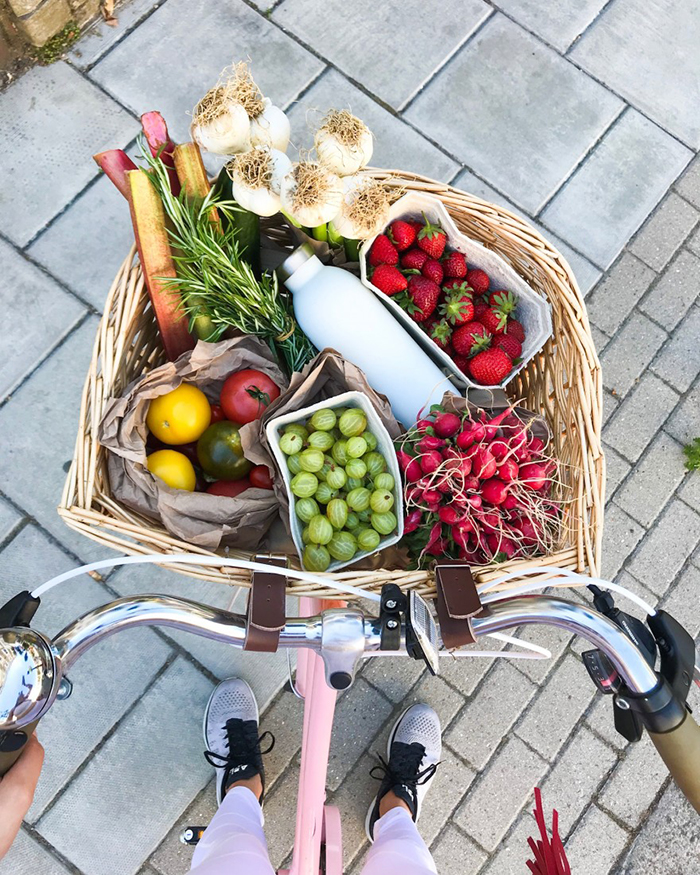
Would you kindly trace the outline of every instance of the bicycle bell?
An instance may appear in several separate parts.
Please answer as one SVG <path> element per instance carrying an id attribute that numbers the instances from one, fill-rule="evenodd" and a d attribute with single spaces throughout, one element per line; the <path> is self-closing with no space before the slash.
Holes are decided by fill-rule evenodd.
<path id="1" fill-rule="evenodd" d="M 16 730 L 33 723 L 42 716 L 55 699 L 60 681 L 60 676 L 49 640 L 39 633 L 27 627 L 0 629 L 0 731 Z"/>

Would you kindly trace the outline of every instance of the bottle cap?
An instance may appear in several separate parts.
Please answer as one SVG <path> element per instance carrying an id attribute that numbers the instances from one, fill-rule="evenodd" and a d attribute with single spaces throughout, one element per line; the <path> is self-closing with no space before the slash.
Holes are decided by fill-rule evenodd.
<path id="1" fill-rule="evenodd" d="M 284 283 L 288 279 L 307 261 L 315 255 L 314 249 L 309 243 L 305 242 L 295 249 L 282 263 L 276 270 L 279 280 Z"/>

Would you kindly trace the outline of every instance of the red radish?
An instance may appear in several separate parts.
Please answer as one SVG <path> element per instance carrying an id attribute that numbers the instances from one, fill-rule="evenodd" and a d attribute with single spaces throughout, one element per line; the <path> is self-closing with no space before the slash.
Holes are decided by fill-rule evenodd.
<path id="1" fill-rule="evenodd" d="M 426 434 L 418 444 L 418 450 L 421 452 L 426 452 L 432 450 L 437 450 L 443 448 L 446 444 L 445 440 L 434 435 Z"/>
<path id="2" fill-rule="evenodd" d="M 471 506 L 476 509 L 480 509 L 482 506 L 482 499 L 480 495 L 474 495 L 469 497 L 468 501 Z"/>
<path id="3" fill-rule="evenodd" d="M 405 475 L 407 480 L 412 481 L 416 481 L 420 479 L 423 473 L 418 460 L 412 457 L 402 449 L 397 452 L 397 457 L 400 466 Z"/>
<path id="4" fill-rule="evenodd" d="M 508 494 L 505 498 L 501 505 L 504 510 L 513 510 L 518 506 L 518 502 L 516 497 L 512 494 Z"/>
<path id="5" fill-rule="evenodd" d="M 451 530 L 452 537 L 456 544 L 463 549 L 467 550 L 469 546 L 469 532 L 464 529 L 454 525 Z"/>
<path id="6" fill-rule="evenodd" d="M 487 448 L 479 448 L 478 452 L 474 455 L 473 473 L 481 479 L 489 479 L 496 473 L 497 467 L 497 461 Z"/>
<path id="7" fill-rule="evenodd" d="M 442 523 L 436 522 L 431 528 L 426 546 L 426 551 L 441 538 Z"/>
<path id="8" fill-rule="evenodd" d="M 481 511 L 476 513 L 475 515 L 477 519 L 481 524 L 482 528 L 487 531 L 498 531 L 500 526 L 500 518 L 498 512 L 494 510 L 490 510 L 488 511 Z"/>
<path id="9" fill-rule="evenodd" d="M 508 458 L 501 462 L 498 468 L 498 475 L 502 480 L 511 481 L 517 479 L 519 472 L 519 467 L 516 461 L 512 458 Z"/>
<path id="10" fill-rule="evenodd" d="M 529 441 L 528 448 L 530 452 L 536 454 L 541 452 L 544 448 L 544 444 L 542 440 L 536 436 L 532 436 Z"/>
<path id="11" fill-rule="evenodd" d="M 497 439 L 490 442 L 489 448 L 493 456 L 500 462 L 509 454 L 509 447 L 505 440 Z"/>
<path id="12" fill-rule="evenodd" d="M 492 478 L 482 483 L 481 490 L 482 499 L 486 502 L 493 505 L 500 505 L 505 499 L 508 493 L 508 484 L 497 478 Z"/>
<path id="13" fill-rule="evenodd" d="M 440 508 L 438 513 L 439 519 L 443 522 L 451 525 L 457 523 L 460 519 L 460 514 L 456 509 L 450 506 L 445 506 Z"/>
<path id="14" fill-rule="evenodd" d="M 494 439 L 500 426 L 505 418 L 509 415 L 512 409 L 508 408 L 489 420 L 486 421 L 485 426 L 485 438 L 490 441 Z"/>
<path id="15" fill-rule="evenodd" d="M 422 519 L 422 512 L 417 509 L 408 514 L 405 518 L 404 523 L 404 534 L 407 534 L 417 530 L 421 523 Z"/>
<path id="16" fill-rule="evenodd" d="M 467 457 L 463 457 L 459 458 L 453 458 L 446 461 L 445 468 L 453 474 L 460 473 L 464 477 L 470 474 L 472 467 L 472 460 Z"/>
<path id="17" fill-rule="evenodd" d="M 434 429 L 437 435 L 444 438 L 451 437 L 460 429 L 461 421 L 457 415 L 452 413 L 442 413 L 435 418 Z"/>
<path id="18" fill-rule="evenodd" d="M 524 444 L 515 449 L 513 454 L 516 460 L 520 463 L 529 462 L 531 459 L 531 454 L 527 446 Z"/>
<path id="19" fill-rule="evenodd" d="M 520 467 L 519 476 L 520 482 L 527 488 L 535 490 L 541 489 L 548 481 L 547 469 L 543 465 L 536 463 L 526 463 Z"/>
<path id="20" fill-rule="evenodd" d="M 434 472 L 442 463 L 442 455 L 436 450 L 432 450 L 423 454 L 419 458 L 421 468 L 424 473 L 429 474 Z"/>
<path id="21" fill-rule="evenodd" d="M 423 501 L 429 504 L 438 504 L 441 499 L 441 495 L 439 491 L 434 489 L 426 489 L 423 494 Z"/>
<path id="22" fill-rule="evenodd" d="M 459 449 L 466 450 L 475 443 L 476 439 L 475 430 L 469 426 L 467 426 L 458 433 L 455 440 L 456 445 Z"/>
<path id="23" fill-rule="evenodd" d="M 513 524 L 520 531 L 522 538 L 524 544 L 533 545 L 537 543 L 539 539 L 539 533 L 533 522 L 528 517 L 524 517 Z"/>
<path id="24" fill-rule="evenodd" d="M 477 477 L 473 476 L 469 476 L 464 479 L 464 483 L 463 485 L 465 490 L 469 490 L 474 491 L 478 490 L 479 486 L 479 481 Z"/>
<path id="25" fill-rule="evenodd" d="M 456 528 L 462 531 L 467 532 L 474 532 L 474 524 L 468 517 L 464 517 L 458 521 L 455 525 Z"/>
<path id="26" fill-rule="evenodd" d="M 518 549 L 515 543 L 511 539 L 499 535 L 491 534 L 487 536 L 487 543 L 489 548 L 494 555 L 501 553 L 504 553 L 508 559 L 513 558 Z"/>
<path id="27" fill-rule="evenodd" d="M 448 478 L 444 478 L 436 484 L 436 489 L 440 492 L 444 494 L 448 493 L 452 491 L 452 486 Z"/>
<path id="28" fill-rule="evenodd" d="M 429 419 L 419 419 L 415 426 L 415 427 L 420 433 L 425 432 L 429 428 L 433 428 L 433 421 Z"/>
<path id="29" fill-rule="evenodd" d="M 426 552 L 432 555 L 439 557 L 443 556 L 447 554 L 449 545 L 446 539 L 440 537 L 436 542 L 426 549 Z"/>

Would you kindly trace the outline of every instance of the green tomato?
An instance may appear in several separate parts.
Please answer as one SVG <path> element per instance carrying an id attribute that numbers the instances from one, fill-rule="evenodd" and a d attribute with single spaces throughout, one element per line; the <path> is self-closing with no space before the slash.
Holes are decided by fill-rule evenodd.
<path id="1" fill-rule="evenodd" d="M 317 449 L 310 448 L 303 451 L 300 455 L 300 462 L 303 471 L 314 473 L 321 470 L 325 462 L 323 452 Z"/>
<path id="2" fill-rule="evenodd" d="M 335 462 L 340 465 L 344 465 L 348 462 L 347 445 L 347 441 L 343 439 L 336 441 L 331 451 L 331 454 Z"/>
<path id="3" fill-rule="evenodd" d="M 337 496 L 337 490 L 332 489 L 326 482 L 319 484 L 315 492 L 314 496 L 317 502 L 321 504 L 327 505 L 333 498 Z"/>
<path id="4" fill-rule="evenodd" d="M 371 494 L 370 501 L 370 506 L 373 512 L 380 514 L 390 511 L 394 504 L 394 497 L 391 491 L 377 489 Z"/>
<path id="5" fill-rule="evenodd" d="M 309 435 L 308 429 L 304 425 L 300 423 L 293 423 L 286 426 L 284 430 L 284 434 L 295 434 L 299 436 L 303 440 L 301 441 L 306 441 Z"/>
<path id="6" fill-rule="evenodd" d="M 354 530 L 358 528 L 360 524 L 359 516 L 353 512 L 349 512 L 347 516 L 346 524 L 346 528 L 350 530 Z"/>
<path id="7" fill-rule="evenodd" d="M 242 444 L 239 432 L 239 426 L 229 421 L 224 420 L 211 424 L 198 439 L 196 447 L 197 457 L 200 465 L 206 474 L 217 480 L 239 480 L 248 474 L 254 465 L 244 458 Z"/>
<path id="8" fill-rule="evenodd" d="M 311 544 L 309 525 L 303 528 L 301 538 L 302 536 L 302 542 L 306 545 Z"/>
<path id="9" fill-rule="evenodd" d="M 369 490 L 363 487 L 359 487 L 350 491 L 347 496 L 347 503 L 351 510 L 358 512 L 364 511 L 368 509 L 370 505 L 370 500 L 371 494 Z"/>
<path id="10" fill-rule="evenodd" d="M 344 531 L 339 531 L 334 534 L 327 547 L 328 551 L 333 558 L 341 562 L 346 562 L 352 559 L 357 551 L 357 543 L 354 537 L 350 532 Z"/>
<path id="11" fill-rule="evenodd" d="M 373 433 L 366 431 L 363 436 L 367 444 L 368 450 L 371 451 L 376 450 L 378 445 L 378 441 L 376 437 Z"/>
<path id="12" fill-rule="evenodd" d="M 367 419 L 365 414 L 362 410 L 355 408 L 349 408 L 340 417 L 338 421 L 338 426 L 342 434 L 347 437 L 359 436 L 364 432 L 367 426 Z"/>
<path id="13" fill-rule="evenodd" d="M 390 473 L 379 473 L 374 480 L 374 485 L 375 489 L 389 490 L 393 490 L 395 486 L 395 479 Z"/>
<path id="14" fill-rule="evenodd" d="M 295 510 L 298 517 L 304 522 L 308 523 L 315 515 L 319 514 L 320 510 L 316 501 L 312 498 L 302 498 L 296 501 Z"/>
<path id="15" fill-rule="evenodd" d="M 324 451 L 328 451 L 334 446 L 334 440 L 332 435 L 325 431 L 316 431 L 309 435 L 308 442 L 308 446 Z"/>
<path id="16" fill-rule="evenodd" d="M 300 452 L 303 448 L 304 441 L 297 433 L 284 433 L 280 439 L 279 444 L 280 449 L 285 455 L 290 456 Z"/>
<path id="17" fill-rule="evenodd" d="M 397 519 L 394 513 L 390 511 L 379 513 L 376 512 L 371 514 L 371 525 L 380 535 L 389 535 L 396 529 L 397 523 Z"/>
<path id="18" fill-rule="evenodd" d="M 327 408 L 315 412 L 310 419 L 310 423 L 313 428 L 319 431 L 325 432 L 329 432 L 336 426 L 337 416 L 334 410 Z"/>
<path id="19" fill-rule="evenodd" d="M 302 564 L 306 570 L 314 572 L 325 572 L 331 563 L 331 556 L 325 546 L 314 544 L 309 544 L 305 549 L 302 556 Z"/>
<path id="20" fill-rule="evenodd" d="M 326 476 L 325 482 L 333 489 L 341 489 L 346 485 L 347 479 L 347 475 L 343 468 L 333 465 Z"/>
<path id="21" fill-rule="evenodd" d="M 310 498 L 314 496 L 319 486 L 319 482 L 316 476 L 312 473 L 303 471 L 293 477 L 291 483 L 291 490 L 296 497 L 301 498 Z"/>
<path id="22" fill-rule="evenodd" d="M 357 543 L 360 550 L 370 552 L 376 550 L 380 543 L 381 538 L 377 531 L 372 528 L 363 528 L 357 534 Z"/>
<path id="23" fill-rule="evenodd" d="M 294 475 L 299 473 L 302 471 L 300 458 L 300 454 L 296 454 L 291 456 L 288 456 L 287 461 L 288 468 L 290 472 Z"/>
<path id="24" fill-rule="evenodd" d="M 359 459 L 366 453 L 368 448 L 367 443 L 363 437 L 356 436 L 348 439 L 347 444 L 347 454 L 352 459 Z"/>
<path id="25" fill-rule="evenodd" d="M 374 479 L 380 474 L 386 472 L 386 461 L 379 453 L 372 451 L 374 452 L 368 452 L 363 458 L 363 460 L 367 466 L 367 470 L 370 476 Z"/>
<path id="26" fill-rule="evenodd" d="M 321 514 L 316 514 L 309 522 L 309 536 L 312 543 L 324 545 L 328 544 L 332 537 L 333 533 L 333 527 L 329 519 L 325 516 Z"/>
<path id="27" fill-rule="evenodd" d="M 365 462 L 359 458 L 353 458 L 348 460 L 348 462 L 345 467 L 346 472 L 348 476 L 361 481 L 365 476 L 367 472 L 367 467 Z"/>
<path id="28" fill-rule="evenodd" d="M 346 525 L 348 514 L 348 505 L 343 499 L 335 498 L 328 503 L 326 512 L 327 517 L 334 529 L 343 529 Z"/>

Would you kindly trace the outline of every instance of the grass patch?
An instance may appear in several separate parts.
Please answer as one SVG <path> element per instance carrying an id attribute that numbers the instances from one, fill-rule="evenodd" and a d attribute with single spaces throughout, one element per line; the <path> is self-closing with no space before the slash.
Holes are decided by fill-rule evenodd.
<path id="1" fill-rule="evenodd" d="M 59 60 L 73 45 L 77 41 L 81 34 L 80 28 L 76 21 L 70 21 L 65 27 L 51 38 L 44 46 L 34 49 L 33 53 L 37 61 L 43 65 L 49 65 Z"/>

